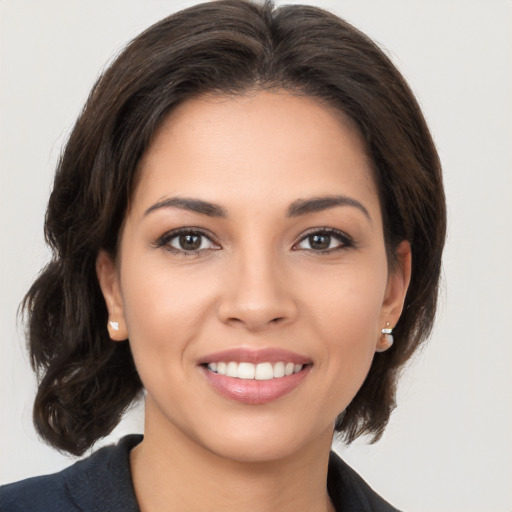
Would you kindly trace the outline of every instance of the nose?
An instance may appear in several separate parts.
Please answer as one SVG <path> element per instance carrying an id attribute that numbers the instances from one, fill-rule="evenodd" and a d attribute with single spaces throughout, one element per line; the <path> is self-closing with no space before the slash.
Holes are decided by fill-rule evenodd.
<path id="1" fill-rule="evenodd" d="M 223 295 L 218 310 L 218 314 L 221 321 L 236 327 L 243 327 L 250 331 L 259 331 L 279 325 L 285 325 L 292 322 L 296 319 L 298 311 L 297 305 L 292 292 L 292 284 L 283 271 L 282 266 L 277 263 L 275 257 L 260 255 L 245 258 L 241 256 L 231 267 L 225 283 Z"/>

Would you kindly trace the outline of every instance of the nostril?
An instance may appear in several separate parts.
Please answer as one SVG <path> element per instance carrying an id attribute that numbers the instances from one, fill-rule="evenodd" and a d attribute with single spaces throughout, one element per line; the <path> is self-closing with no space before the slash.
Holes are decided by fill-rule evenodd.
<path id="1" fill-rule="evenodd" d="M 267 328 L 271 326 L 278 326 L 286 323 L 287 317 L 283 316 L 276 317 L 268 319 L 263 318 L 250 315 L 250 316 L 243 317 L 231 316 L 224 321 L 234 327 L 244 327 L 250 330 L 259 330 Z"/>
<path id="2" fill-rule="evenodd" d="M 295 302 L 287 298 L 283 298 L 275 296 L 260 296 L 255 293 L 250 295 L 247 291 L 246 295 L 241 294 L 225 298 L 220 302 L 217 311 L 219 319 L 223 322 L 229 324 L 234 327 L 239 327 L 243 326 L 251 330 L 260 330 L 265 328 L 281 326 L 295 319 L 297 314 L 297 308 Z"/>

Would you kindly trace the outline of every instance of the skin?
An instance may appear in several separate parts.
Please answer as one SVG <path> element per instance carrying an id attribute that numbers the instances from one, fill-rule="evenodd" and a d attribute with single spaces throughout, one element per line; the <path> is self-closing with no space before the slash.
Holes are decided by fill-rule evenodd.
<path id="1" fill-rule="evenodd" d="M 327 465 L 335 418 L 350 402 L 365 379 L 376 350 L 384 349 L 381 328 L 397 324 L 410 277 L 410 246 L 405 242 L 399 247 L 397 268 L 391 274 L 386 256 L 380 207 L 371 167 L 362 139 L 351 123 L 336 112 L 314 100 L 284 92 L 256 92 L 234 98 L 208 96 L 184 102 L 167 117 L 141 162 L 139 180 L 122 229 L 120 248 L 115 260 L 102 251 L 97 258 L 97 271 L 111 319 L 119 323 L 119 331 L 108 328 L 113 341 L 129 339 L 135 362 L 146 390 L 145 440 L 132 451 L 131 467 L 135 490 L 142 511 L 164 511 L 170 502 L 176 510 L 321 511 L 332 510 L 325 488 Z M 197 360 L 216 351 L 239 348 L 284 348 L 308 357 L 313 363 L 308 374 L 293 391 L 270 403 L 253 405 L 237 402 L 219 394 L 207 381 Z M 286 212 L 295 200 L 342 195 L 358 202 L 363 208 L 345 204 L 291 217 Z M 151 207 L 171 197 L 194 198 L 220 205 L 227 215 L 222 219 L 176 207 Z M 199 251 L 187 253 L 170 233 L 162 246 L 162 236 L 177 228 L 200 228 L 211 240 L 203 237 Z M 341 231 L 346 238 L 331 237 L 327 250 L 318 250 L 307 235 L 327 228 Z"/>

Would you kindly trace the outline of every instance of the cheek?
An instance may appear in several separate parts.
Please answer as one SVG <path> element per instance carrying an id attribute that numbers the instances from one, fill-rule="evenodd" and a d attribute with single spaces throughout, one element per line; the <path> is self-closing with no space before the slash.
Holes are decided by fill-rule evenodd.
<path id="1" fill-rule="evenodd" d="M 321 340 L 322 371 L 326 371 L 334 389 L 339 390 L 333 394 L 340 400 L 339 393 L 343 393 L 342 402 L 349 401 L 363 383 L 375 354 L 375 347 L 380 335 L 381 311 L 387 280 L 387 267 L 376 259 L 376 264 L 359 268 L 352 266 L 338 269 L 315 286 L 311 286 L 307 295 L 311 307 L 310 312 L 312 321 Z"/>
<path id="2" fill-rule="evenodd" d="M 171 352 L 176 352 L 186 346 L 187 340 L 193 338 L 202 317 L 207 309 L 205 305 L 209 300 L 208 287 L 199 287 L 196 281 L 192 282 L 188 279 L 180 278 L 180 273 L 172 273 L 162 265 L 159 269 L 153 265 L 141 263 L 138 267 L 137 272 L 130 272 L 130 265 L 126 264 L 123 282 L 123 297 L 124 313 L 131 345 L 136 359 L 142 347 L 152 349 L 144 351 L 144 356 L 156 359 L 164 353 Z"/>
<path id="3" fill-rule="evenodd" d="M 322 355 L 317 370 L 322 376 L 322 382 L 318 384 L 315 394 L 319 402 L 327 405 L 318 411 L 319 417 L 329 422 L 346 408 L 360 389 L 367 376 L 375 354 L 375 348 L 378 337 L 375 318 L 378 314 L 379 309 L 376 303 L 370 308 L 368 303 L 363 304 L 354 300 L 350 300 L 350 295 L 347 295 L 348 301 L 341 304 L 335 310 L 331 306 L 331 315 L 326 312 L 330 320 L 323 332 L 324 340 Z"/>
<path id="4" fill-rule="evenodd" d="M 383 258 L 371 260 L 370 264 L 352 265 L 341 266 L 322 273 L 318 272 L 315 277 L 301 293 L 314 310 L 314 315 L 318 319 L 323 330 L 327 331 L 331 338 L 343 339 L 348 343 L 357 345 L 370 335 L 373 341 L 378 336 L 381 310 L 385 294 L 387 279 L 387 266 Z"/>

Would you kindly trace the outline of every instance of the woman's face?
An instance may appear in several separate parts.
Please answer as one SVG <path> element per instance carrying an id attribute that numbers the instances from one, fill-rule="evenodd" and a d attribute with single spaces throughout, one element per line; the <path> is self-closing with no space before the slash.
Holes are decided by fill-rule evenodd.
<path id="1" fill-rule="evenodd" d="M 394 326 L 399 317 L 407 285 L 409 260 L 407 247 L 401 246 L 402 272 L 389 274 L 377 191 L 361 138 L 348 121 L 314 100 L 281 92 L 262 92 L 239 97 L 206 97 L 185 102 L 169 115 L 140 164 L 140 178 L 123 226 L 119 254 L 115 265 L 104 252 L 98 258 L 98 273 L 112 320 L 119 322 L 119 331 L 110 331 L 113 339 L 129 338 L 134 359 L 146 391 L 146 435 L 164 436 L 237 460 L 272 460 L 320 443 L 330 444 L 335 418 L 348 405 L 364 381 L 387 322 Z"/>

